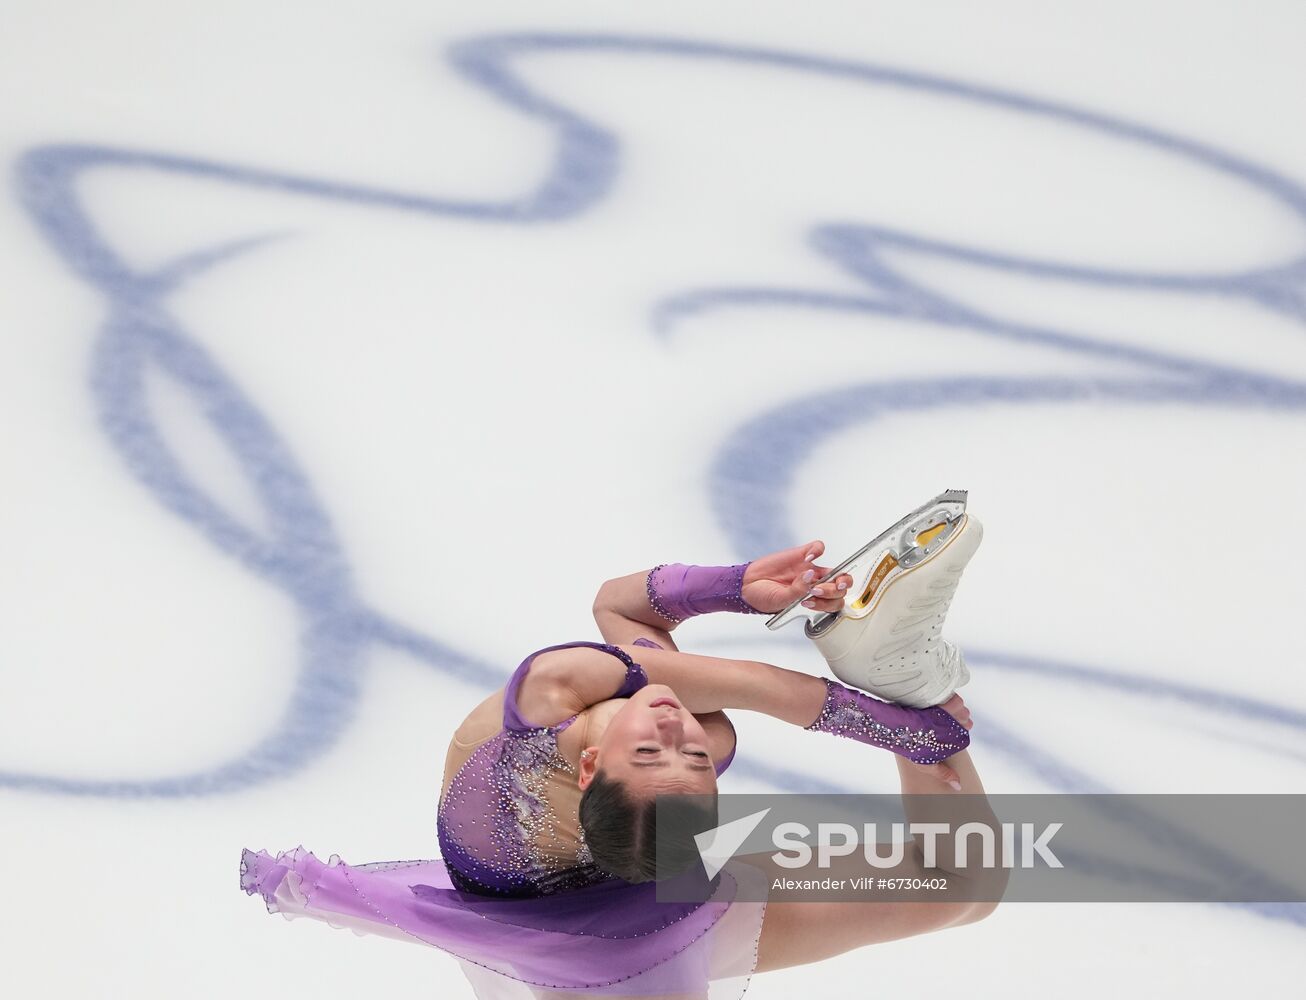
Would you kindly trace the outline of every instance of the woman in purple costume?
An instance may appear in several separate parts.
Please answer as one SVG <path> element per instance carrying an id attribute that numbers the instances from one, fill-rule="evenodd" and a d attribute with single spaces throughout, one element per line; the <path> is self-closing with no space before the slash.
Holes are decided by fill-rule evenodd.
<path id="1" fill-rule="evenodd" d="M 480 1000 L 606 996 L 678 998 L 739 998 L 755 973 L 815 962 L 862 946 L 977 921 L 997 905 L 979 902 L 763 901 L 739 888 L 758 871 L 732 860 L 711 882 L 706 902 L 670 903 L 655 899 L 652 797 L 670 792 L 713 793 L 735 754 L 735 732 L 723 709 L 753 710 L 813 732 L 826 732 L 894 752 L 904 795 L 984 795 L 968 752 L 970 715 L 958 695 L 925 709 L 887 703 L 835 682 L 766 663 L 680 652 L 669 633 L 688 617 L 712 611 L 774 614 L 801 598 L 812 610 L 839 612 L 853 578 L 845 574 L 813 589 L 829 572 L 815 563 L 824 546 L 817 541 L 733 567 L 663 565 L 604 583 L 592 607 L 604 642 L 572 641 L 535 651 L 459 725 L 448 748 L 437 815 L 441 859 L 348 865 L 333 855 L 327 863 L 305 850 L 241 853 L 241 888 L 262 895 L 269 911 L 433 946 L 456 957 Z"/>

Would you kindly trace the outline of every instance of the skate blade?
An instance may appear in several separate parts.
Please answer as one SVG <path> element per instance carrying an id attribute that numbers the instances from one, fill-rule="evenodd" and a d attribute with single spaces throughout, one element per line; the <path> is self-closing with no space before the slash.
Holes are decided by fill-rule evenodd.
<path id="1" fill-rule="evenodd" d="M 845 613 L 858 617 L 868 614 L 889 580 L 926 559 L 943 547 L 963 521 L 967 502 L 967 490 L 948 490 L 908 514 L 839 564 L 813 586 L 827 582 L 846 572 L 853 576 L 853 585 L 847 592 L 844 610 L 832 613 L 802 607 L 802 597 L 766 621 L 767 628 L 776 630 L 793 621 L 804 620 L 808 637 L 820 635 Z"/>

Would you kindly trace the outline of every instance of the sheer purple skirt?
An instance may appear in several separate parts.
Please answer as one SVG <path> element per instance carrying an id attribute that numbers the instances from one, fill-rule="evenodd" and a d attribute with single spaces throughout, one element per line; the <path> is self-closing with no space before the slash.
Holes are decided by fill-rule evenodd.
<path id="1" fill-rule="evenodd" d="M 302 847 L 272 857 L 264 851 L 241 853 L 241 889 L 263 896 L 269 911 L 291 919 L 304 916 L 357 933 L 386 936 L 441 949 L 457 959 L 480 1000 L 520 1000 L 577 996 L 634 996 L 728 1000 L 742 996 L 753 971 L 766 903 L 735 900 L 738 885 L 759 886 L 760 872 L 736 860 L 721 871 L 714 895 L 704 903 L 658 903 L 655 883 L 631 884 L 618 879 L 572 891 L 524 899 L 500 898 L 455 890 L 442 860 L 379 862 L 351 867 L 334 854 L 325 863 Z"/>

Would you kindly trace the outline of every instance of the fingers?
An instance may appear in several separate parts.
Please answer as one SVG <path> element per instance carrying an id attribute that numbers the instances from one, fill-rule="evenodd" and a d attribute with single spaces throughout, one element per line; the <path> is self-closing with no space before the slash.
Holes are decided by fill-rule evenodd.
<path id="1" fill-rule="evenodd" d="M 916 765 L 920 769 L 956 791 L 960 792 L 962 788 L 958 774 L 945 763 L 941 762 L 936 764 L 926 765 L 920 764 Z"/>
<path id="2" fill-rule="evenodd" d="M 938 706 L 954 717 L 965 729 L 969 730 L 974 726 L 970 710 L 965 704 L 960 695 L 954 693 L 949 699 Z"/>
<path id="3" fill-rule="evenodd" d="M 851 574 L 843 573 L 834 579 L 817 584 L 813 582 L 829 574 L 828 569 L 814 565 L 812 569 L 807 570 L 797 582 L 800 588 L 807 587 L 807 598 L 803 602 L 804 607 L 834 613 L 843 607 L 848 588 L 853 584 Z"/>
<path id="4" fill-rule="evenodd" d="M 852 586 L 852 577 L 848 574 L 841 574 L 836 578 L 817 585 L 814 581 L 821 580 L 830 573 L 830 569 L 814 562 L 825 552 L 824 541 L 815 538 L 804 546 L 795 547 L 804 553 L 803 562 L 811 565 L 794 580 L 792 587 L 794 598 L 803 597 L 803 607 L 830 613 L 838 612 L 843 606 L 847 589 Z"/>
<path id="5" fill-rule="evenodd" d="M 955 791 L 960 792 L 962 788 L 959 777 L 956 771 L 944 763 L 936 764 L 939 779 L 949 786 Z"/>

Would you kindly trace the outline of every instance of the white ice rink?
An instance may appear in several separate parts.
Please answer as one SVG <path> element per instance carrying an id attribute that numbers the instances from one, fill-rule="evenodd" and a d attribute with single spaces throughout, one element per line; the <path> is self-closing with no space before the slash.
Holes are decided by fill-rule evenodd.
<path id="1" fill-rule="evenodd" d="M 439 951 L 272 916 L 237 887 L 240 850 L 305 848 L 352 863 L 438 857 L 434 812 L 447 739 L 458 720 L 534 648 L 598 635 L 589 607 L 601 581 L 661 562 L 733 563 L 816 536 L 842 554 L 942 488 L 966 488 L 987 535 L 952 608 L 948 631 L 972 657 L 973 754 L 989 791 L 1296 792 L 1306 791 L 1306 672 L 1301 507 L 1306 491 L 1306 6 L 1288 2 L 433 3 L 0 0 L 0 142 L 11 182 L 0 205 L 0 425 L 4 462 L 0 645 L 0 995 L 9 998 L 469 998 L 458 964 Z M 986 922 L 753 979 L 749 997 L 1200 997 L 1306 993 L 1306 907 L 1010 904 Z M 892 790 L 897 776 L 889 756 L 739 714 L 739 756 L 721 790 Z M 714 615 L 678 629 L 681 648 L 824 670 L 798 628 L 770 634 L 756 617 Z"/>

